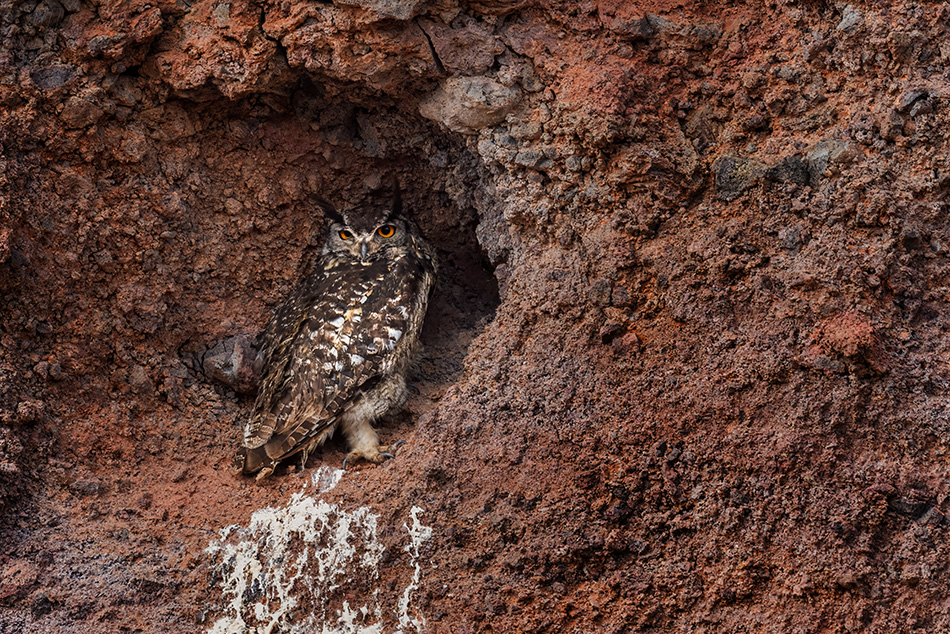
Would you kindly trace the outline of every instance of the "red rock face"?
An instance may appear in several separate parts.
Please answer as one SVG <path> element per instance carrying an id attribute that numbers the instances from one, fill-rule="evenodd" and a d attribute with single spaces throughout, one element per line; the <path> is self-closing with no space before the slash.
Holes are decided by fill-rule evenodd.
<path id="1" fill-rule="evenodd" d="M 706 631 L 885 632 L 946 630 L 948 373 L 947 46 L 950 15 L 941 3 L 826 4 L 438 1 L 288 3 L 37 0 L 0 6 L 0 488 L 4 555 L 0 562 L 0 630 L 30 632 L 205 632 L 228 617 L 264 627 L 253 603 L 277 613 L 276 588 L 296 600 L 272 631 L 314 622 L 342 631 L 350 610 L 370 608 L 348 622 L 394 631 L 475 632 Z M 406 411 L 379 425 L 384 441 L 406 439 L 395 460 L 350 471 L 332 491 L 305 490 L 333 507 L 321 516 L 362 528 L 348 584 L 246 586 L 240 615 L 229 604 L 220 528 L 236 524 L 227 540 L 260 535 L 251 513 L 266 506 L 289 510 L 319 465 L 340 466 L 345 447 L 336 439 L 311 457 L 306 471 L 286 469 L 261 486 L 228 472 L 254 392 L 252 339 L 323 243 L 324 220 L 314 194 L 345 208 L 367 198 L 392 173 L 402 181 L 407 210 L 439 250 L 442 272 Z M 300 531 L 285 551 L 298 556 L 309 543 L 306 579 L 322 579 L 315 553 L 331 553 L 324 533 Z"/>

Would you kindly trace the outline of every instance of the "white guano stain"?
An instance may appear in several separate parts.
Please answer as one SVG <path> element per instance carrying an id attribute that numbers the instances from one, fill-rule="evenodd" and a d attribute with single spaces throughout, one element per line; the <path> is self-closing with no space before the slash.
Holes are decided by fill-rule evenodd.
<path id="1" fill-rule="evenodd" d="M 403 549 L 409 555 L 412 577 L 395 606 L 386 609 L 380 596 L 380 569 L 384 548 L 378 538 L 378 516 L 367 506 L 350 511 L 312 496 L 333 489 L 344 475 L 344 471 L 323 466 L 312 474 L 310 486 L 293 495 L 287 505 L 281 508 L 264 508 L 253 513 L 248 527 L 233 525 L 220 530 L 220 540 L 212 542 L 205 552 L 211 557 L 222 591 L 221 616 L 205 634 L 384 634 L 384 614 L 393 615 L 385 621 L 399 624 L 390 634 L 425 633 L 426 620 L 411 600 L 421 585 L 423 566 L 419 548 L 432 537 L 432 529 L 422 524 L 418 518 L 424 511 L 415 505 L 410 511 L 410 524 L 403 523 L 410 541 Z"/>
<path id="2" fill-rule="evenodd" d="M 410 556 L 413 569 L 413 575 L 411 583 L 405 589 L 403 595 L 399 600 L 398 615 L 400 628 L 405 629 L 412 627 L 418 632 L 424 631 L 426 623 L 424 616 L 416 610 L 412 609 L 411 604 L 412 592 L 419 589 L 422 572 L 419 548 L 432 538 L 432 528 L 422 525 L 417 516 L 425 511 L 419 507 L 413 506 L 410 512 L 413 526 L 403 525 L 409 532 L 410 543 L 403 548 Z"/>

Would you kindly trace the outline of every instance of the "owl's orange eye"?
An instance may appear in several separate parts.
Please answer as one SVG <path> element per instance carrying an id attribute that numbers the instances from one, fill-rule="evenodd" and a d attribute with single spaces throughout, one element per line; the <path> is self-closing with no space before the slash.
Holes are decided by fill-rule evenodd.
<path id="1" fill-rule="evenodd" d="M 341 230 L 339 233 L 340 238 L 344 240 L 349 240 L 352 238 L 352 234 L 349 232 L 345 230 Z"/>
<path id="2" fill-rule="evenodd" d="M 394 234 L 394 227 L 390 225 L 384 225 L 379 227 L 377 231 L 378 235 L 384 238 L 391 238 Z"/>

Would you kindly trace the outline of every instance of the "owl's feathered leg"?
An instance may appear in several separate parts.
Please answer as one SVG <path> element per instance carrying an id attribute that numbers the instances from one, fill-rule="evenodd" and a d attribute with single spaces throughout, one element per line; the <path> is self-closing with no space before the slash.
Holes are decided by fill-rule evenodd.
<path id="1" fill-rule="evenodd" d="M 406 441 L 399 441 L 391 445 L 381 445 L 377 434 L 367 419 L 359 416 L 344 416 L 342 420 L 342 430 L 351 449 L 345 458 L 343 468 L 353 461 L 361 459 L 378 464 L 395 457 L 393 453 L 398 445 Z"/>

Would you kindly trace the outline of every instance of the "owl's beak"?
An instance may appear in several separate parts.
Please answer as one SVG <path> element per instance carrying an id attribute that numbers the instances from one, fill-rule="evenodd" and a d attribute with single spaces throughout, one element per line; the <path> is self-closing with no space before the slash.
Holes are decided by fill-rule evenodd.
<path id="1" fill-rule="evenodd" d="M 365 262 L 367 258 L 368 250 L 368 243 L 364 241 L 360 243 L 361 255 L 361 260 Z"/>

